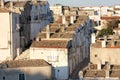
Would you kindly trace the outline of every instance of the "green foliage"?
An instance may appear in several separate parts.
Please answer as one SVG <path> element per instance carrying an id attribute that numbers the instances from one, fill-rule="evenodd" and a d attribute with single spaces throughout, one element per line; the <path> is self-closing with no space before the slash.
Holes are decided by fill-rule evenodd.
<path id="1" fill-rule="evenodd" d="M 98 34 L 97 37 L 105 36 L 109 35 L 113 35 L 113 29 L 118 27 L 118 23 L 120 23 L 120 20 L 111 20 L 113 21 L 108 21 L 107 26 L 107 28 L 106 29 L 102 29 Z"/>
<path id="2" fill-rule="evenodd" d="M 100 37 L 105 35 L 105 36 L 109 35 L 113 35 L 113 29 L 109 28 L 105 29 L 103 29 L 98 33 L 97 37 Z"/>

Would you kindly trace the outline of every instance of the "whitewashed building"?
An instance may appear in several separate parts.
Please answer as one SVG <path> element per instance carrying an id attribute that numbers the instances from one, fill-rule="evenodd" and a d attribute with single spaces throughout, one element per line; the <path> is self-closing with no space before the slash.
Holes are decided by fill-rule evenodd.
<path id="1" fill-rule="evenodd" d="M 62 11 L 63 7 L 62 9 L 63 6 L 60 4 L 54 4 L 56 5 L 52 5 L 50 6 L 50 10 L 54 11 L 53 12 L 53 15 L 60 15 L 58 16 L 63 15 L 63 9 Z"/>
<path id="2" fill-rule="evenodd" d="M 13 61 L 15 60 L 6 61 L 0 64 L 0 80 L 51 80 L 52 76 L 52 66 L 48 63 L 45 61 L 41 59 L 37 60 L 39 59 L 35 60 L 17 60 Z"/>
<path id="3" fill-rule="evenodd" d="M 89 56 L 90 37 L 90 30 L 92 25 L 90 25 L 91 23 L 89 19 L 89 18 L 84 15 L 81 16 L 80 15 L 76 22 L 73 25 L 66 27 L 62 25 L 57 24 L 56 23 L 54 27 L 53 24 L 51 24 L 44 28 L 43 29 L 39 35 L 36 39 L 37 40 L 33 42 L 30 48 L 30 59 L 43 59 L 49 63 L 52 64 L 53 68 L 53 78 L 57 79 L 58 80 L 64 79 L 68 79 L 69 76 L 79 63 L 83 61 L 83 60 Z M 82 22 L 81 20 L 82 18 Z"/>
<path id="4" fill-rule="evenodd" d="M 16 56 L 20 54 L 20 39 L 19 28 L 20 30 L 19 23 L 19 14 L 13 13 L 15 12 L 10 12 L 10 11 L 3 8 L 0 8 L 0 20 L 1 18 L 0 23 L 0 55 L 1 53 L 0 59 L 1 61 L 6 60 L 11 60 L 15 58 Z"/>

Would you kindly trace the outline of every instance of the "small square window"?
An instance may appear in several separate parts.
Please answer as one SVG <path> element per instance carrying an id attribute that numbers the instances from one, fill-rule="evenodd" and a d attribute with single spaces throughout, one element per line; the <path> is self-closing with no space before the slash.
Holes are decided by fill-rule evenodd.
<path id="1" fill-rule="evenodd" d="M 5 80 L 5 76 L 3 76 L 3 80 Z"/>
<path id="2" fill-rule="evenodd" d="M 24 74 L 19 74 L 19 80 L 25 80 L 25 78 Z"/>

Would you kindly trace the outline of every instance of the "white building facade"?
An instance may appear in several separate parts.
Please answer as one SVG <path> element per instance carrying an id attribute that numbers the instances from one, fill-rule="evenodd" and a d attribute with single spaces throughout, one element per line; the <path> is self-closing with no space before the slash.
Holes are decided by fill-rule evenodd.
<path id="1" fill-rule="evenodd" d="M 49 63 L 52 64 L 53 68 L 53 78 L 57 79 L 58 80 L 68 79 L 69 76 L 79 63 L 83 61 L 86 57 L 87 59 L 89 55 L 90 40 L 90 30 L 92 26 L 91 23 L 90 19 L 87 17 L 86 16 L 85 23 L 77 25 L 77 23 L 75 23 L 77 27 L 75 30 L 75 26 L 70 26 L 66 27 L 66 31 L 59 32 L 59 34 L 52 31 L 49 30 L 55 30 L 58 26 L 52 28 L 48 26 L 47 25 L 46 31 L 49 31 L 47 32 L 46 33 L 44 28 L 42 32 L 41 30 L 41 36 L 38 36 L 42 38 L 41 39 L 37 39 L 37 41 L 34 41 L 31 46 L 30 49 L 30 59 L 43 59 Z M 55 37 L 51 37 L 50 33 L 53 33 L 53 36 L 56 36 L 54 35 L 58 34 L 57 37 Z M 61 31 L 63 28 L 63 27 L 59 27 Z M 60 34 L 65 34 L 60 37 L 59 38 Z M 42 37 L 42 34 L 44 35 L 47 37 Z M 67 35 L 66 37 L 62 38 L 62 36 L 64 36 Z M 70 34 L 72 35 L 68 35 L 68 33 Z M 49 38 L 47 38 L 48 36 L 49 34 Z M 82 18 L 80 17 L 79 17 L 80 19 Z M 67 31 L 68 30 L 70 31 Z"/>
<path id="2" fill-rule="evenodd" d="M 0 25 L 0 54 L 3 56 L 0 56 L 0 60 L 2 61 L 5 60 L 9 60 L 13 59 L 18 55 L 20 54 L 20 42 L 19 27 L 19 15 L 15 13 L 5 10 L 4 11 L 0 11 L 0 20 L 1 18 Z"/>

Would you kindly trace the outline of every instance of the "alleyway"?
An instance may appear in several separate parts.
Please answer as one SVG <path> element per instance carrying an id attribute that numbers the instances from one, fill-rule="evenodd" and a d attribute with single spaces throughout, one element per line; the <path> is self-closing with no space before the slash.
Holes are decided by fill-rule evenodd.
<path id="1" fill-rule="evenodd" d="M 79 79 L 78 74 L 80 70 L 81 70 L 88 65 L 89 61 L 89 60 L 90 59 L 86 58 L 80 63 L 79 64 L 76 68 L 72 73 L 70 76 L 71 77 L 69 78 L 74 80 L 75 79 Z"/>

